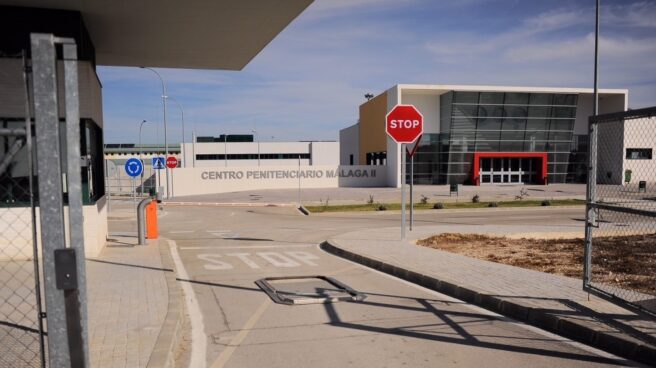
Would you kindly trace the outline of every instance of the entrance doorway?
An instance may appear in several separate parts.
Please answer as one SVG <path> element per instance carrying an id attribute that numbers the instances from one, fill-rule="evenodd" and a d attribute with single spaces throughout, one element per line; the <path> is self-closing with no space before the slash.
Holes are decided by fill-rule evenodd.
<path id="1" fill-rule="evenodd" d="M 474 152 L 473 162 L 472 183 L 476 185 L 499 184 L 547 184 L 547 152 Z"/>
<path id="2" fill-rule="evenodd" d="M 499 184 L 503 183 L 522 184 L 532 184 L 537 182 L 537 166 L 534 158 L 498 157 L 499 158 L 483 157 L 480 162 L 479 176 L 481 185 L 488 184 Z"/>

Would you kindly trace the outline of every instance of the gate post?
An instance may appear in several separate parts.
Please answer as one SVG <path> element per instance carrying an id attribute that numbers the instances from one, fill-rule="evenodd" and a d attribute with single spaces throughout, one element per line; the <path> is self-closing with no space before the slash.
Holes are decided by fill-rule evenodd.
<path id="1" fill-rule="evenodd" d="M 64 303 L 64 293 L 56 288 L 54 251 L 65 247 L 64 221 L 62 193 L 58 106 L 55 61 L 54 36 L 45 34 L 32 34 L 31 38 L 35 115 L 39 201 L 43 252 L 44 283 L 48 337 L 48 354 L 50 367 L 70 367 L 71 363 L 69 354 Z"/>
<path id="2" fill-rule="evenodd" d="M 50 34 L 31 34 L 31 54 L 32 58 L 38 182 L 44 271 L 44 285 L 48 334 L 48 347 L 49 367 L 83 367 L 88 365 L 86 295 L 84 245 L 80 168 L 79 107 L 76 46 L 74 40 L 58 38 Z M 66 248 L 60 142 L 55 43 L 64 44 L 67 141 L 67 180 L 69 199 L 70 236 L 72 257 L 56 257 L 56 253 Z M 58 269 L 68 265 L 62 260 L 75 261 L 74 268 L 76 276 L 69 285 L 62 286 L 62 278 L 57 276 Z M 67 269 L 66 274 L 73 274 L 72 270 Z"/>

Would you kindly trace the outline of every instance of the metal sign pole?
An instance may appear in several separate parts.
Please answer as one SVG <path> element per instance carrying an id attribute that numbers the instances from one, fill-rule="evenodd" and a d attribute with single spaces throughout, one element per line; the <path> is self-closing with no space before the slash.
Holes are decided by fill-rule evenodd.
<path id="1" fill-rule="evenodd" d="M 406 167 L 405 163 L 406 159 L 406 145 L 401 143 L 401 151 L 402 149 L 401 158 L 401 179 L 402 181 L 401 190 L 401 239 L 404 240 L 405 238 L 406 216 L 405 188 L 406 184 L 405 183 L 405 175 Z"/>
<path id="2" fill-rule="evenodd" d="M 299 154 L 298 159 L 298 168 L 297 172 L 298 182 L 298 203 L 299 209 L 301 206 L 301 182 L 300 173 L 301 161 L 301 157 Z"/>
<path id="3" fill-rule="evenodd" d="M 136 180 L 135 177 L 131 177 L 132 185 L 132 190 L 133 202 L 136 206 L 136 197 L 135 180 Z"/>
<path id="4" fill-rule="evenodd" d="M 414 172 L 414 153 L 410 158 L 410 211 L 410 215 L 409 230 L 412 231 L 413 227 L 414 215 L 413 210 L 414 206 L 413 197 Z"/>

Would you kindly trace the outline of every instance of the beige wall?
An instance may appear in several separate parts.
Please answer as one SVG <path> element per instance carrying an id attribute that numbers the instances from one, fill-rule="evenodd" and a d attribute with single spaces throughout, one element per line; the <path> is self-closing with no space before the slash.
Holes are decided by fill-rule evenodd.
<path id="1" fill-rule="evenodd" d="M 366 152 L 380 152 L 387 151 L 387 137 L 385 129 L 385 117 L 387 113 L 387 92 L 384 92 L 364 104 L 360 105 L 359 112 L 359 158 L 358 162 L 361 164 L 366 164 Z"/>
<path id="2" fill-rule="evenodd" d="M 295 189 L 299 188 L 298 166 L 255 167 L 251 166 L 243 167 L 221 167 L 212 168 L 202 167 L 176 169 L 173 179 L 174 197 L 218 193 L 266 189 Z M 386 171 L 384 166 L 363 166 L 313 165 L 311 166 L 301 166 L 299 171 L 305 174 L 300 180 L 301 188 L 371 187 L 386 187 Z"/>
<path id="3" fill-rule="evenodd" d="M 17 207 L 15 208 L 0 208 L 0 260 L 28 260 L 33 259 L 32 240 L 32 230 L 31 211 L 30 207 Z M 107 224 L 107 214 L 106 197 L 104 196 L 94 205 L 83 206 L 85 254 L 86 257 L 97 257 L 105 245 L 108 231 Z M 40 252 L 42 248 L 40 226 L 40 216 L 39 209 L 37 206 L 37 233 Z M 65 206 L 64 216 L 66 227 L 68 227 L 68 210 Z M 66 234 L 70 233 L 67 228 Z"/>
<path id="4" fill-rule="evenodd" d="M 626 149 L 631 148 L 648 148 L 652 149 L 652 154 L 656 153 L 656 118 L 651 118 L 646 118 L 626 120 L 624 124 L 624 149 L 621 153 L 624 160 L 624 166 L 622 172 L 628 169 L 632 171 L 632 178 L 631 183 L 636 185 L 640 181 L 646 181 L 652 185 L 656 180 L 656 156 L 649 160 L 626 159 Z"/>

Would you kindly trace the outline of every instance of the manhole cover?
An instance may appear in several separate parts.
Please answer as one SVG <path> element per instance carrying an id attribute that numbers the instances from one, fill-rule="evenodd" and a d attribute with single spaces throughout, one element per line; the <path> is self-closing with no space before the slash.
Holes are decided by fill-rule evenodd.
<path id="1" fill-rule="evenodd" d="M 274 302 L 282 304 L 294 305 L 328 303 L 333 303 L 341 301 L 361 301 L 365 299 L 366 295 L 358 292 L 346 285 L 331 277 L 323 276 L 294 276 L 292 277 L 273 277 L 260 279 L 255 282 Z"/>

